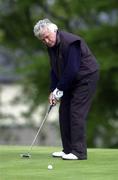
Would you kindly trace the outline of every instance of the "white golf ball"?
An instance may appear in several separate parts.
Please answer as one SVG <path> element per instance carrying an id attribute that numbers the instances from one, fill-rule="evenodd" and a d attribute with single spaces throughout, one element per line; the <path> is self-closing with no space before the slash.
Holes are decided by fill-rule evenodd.
<path id="1" fill-rule="evenodd" d="M 48 169 L 51 170 L 53 169 L 53 166 L 52 165 L 48 165 Z"/>

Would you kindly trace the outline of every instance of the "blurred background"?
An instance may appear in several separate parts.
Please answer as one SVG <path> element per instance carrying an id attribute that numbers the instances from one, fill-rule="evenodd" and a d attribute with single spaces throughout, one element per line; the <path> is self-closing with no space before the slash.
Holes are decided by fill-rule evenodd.
<path id="1" fill-rule="evenodd" d="M 46 112 L 48 104 L 49 86 L 50 80 L 49 73 L 50 71 L 48 55 L 46 49 L 40 41 L 33 36 L 33 28 L 35 24 L 39 19 L 48 18 L 52 21 L 57 24 L 60 29 L 77 34 L 83 37 L 96 57 L 100 65 L 100 78 L 97 91 L 88 119 L 87 137 L 88 147 L 118 148 L 118 0 L 71 0 L 0 0 L 0 144 L 15 145 L 26 145 L 30 144 L 34 137 L 38 127 Z M 61 145 L 58 118 L 58 107 L 57 105 L 50 113 L 49 117 L 40 134 L 36 143 L 40 145 Z"/>

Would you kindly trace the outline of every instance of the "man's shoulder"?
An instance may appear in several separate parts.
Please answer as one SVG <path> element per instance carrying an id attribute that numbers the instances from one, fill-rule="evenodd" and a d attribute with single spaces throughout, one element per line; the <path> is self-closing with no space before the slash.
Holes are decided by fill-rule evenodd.
<path id="1" fill-rule="evenodd" d="M 67 41 L 68 42 L 80 41 L 81 39 L 82 38 L 78 35 L 76 35 L 72 33 L 64 31 L 59 31 L 60 37 Z"/>

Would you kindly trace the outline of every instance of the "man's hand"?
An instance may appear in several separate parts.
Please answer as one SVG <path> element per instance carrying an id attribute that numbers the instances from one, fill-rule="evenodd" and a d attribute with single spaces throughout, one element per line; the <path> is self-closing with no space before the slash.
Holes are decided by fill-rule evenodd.
<path id="1" fill-rule="evenodd" d="M 57 101 L 52 92 L 51 92 L 49 96 L 49 101 L 50 105 L 56 105 L 57 103 Z"/>
<path id="2" fill-rule="evenodd" d="M 60 91 L 60 90 L 56 88 L 53 92 L 50 93 L 49 98 L 49 103 L 52 105 L 56 105 L 57 103 L 63 95 L 63 91 Z"/>
<path id="3" fill-rule="evenodd" d="M 56 88 L 52 93 L 54 97 L 58 102 L 63 95 L 63 91 L 60 91 L 60 90 Z"/>

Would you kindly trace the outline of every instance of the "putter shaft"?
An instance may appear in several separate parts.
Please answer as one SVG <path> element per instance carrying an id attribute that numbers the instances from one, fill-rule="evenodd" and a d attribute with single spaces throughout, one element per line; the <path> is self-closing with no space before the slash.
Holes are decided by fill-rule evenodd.
<path id="1" fill-rule="evenodd" d="M 30 152 L 29 154 L 30 150 L 31 151 L 34 144 L 37 138 L 37 137 L 41 130 L 43 125 L 44 125 L 45 122 L 51 109 L 52 109 L 53 105 L 50 105 L 43 120 L 41 123 L 41 124 L 36 134 L 36 135 L 33 140 L 30 146 L 29 151 L 29 152 L 25 153 L 24 154 L 20 154 L 21 157 L 24 158 L 31 158 Z"/>
<path id="2" fill-rule="evenodd" d="M 37 138 L 37 137 L 41 130 L 47 118 L 49 113 L 53 106 L 54 105 L 50 105 L 43 120 L 41 123 L 41 124 L 38 130 L 36 135 L 33 140 L 30 146 L 29 151 L 31 151 L 34 144 Z"/>

